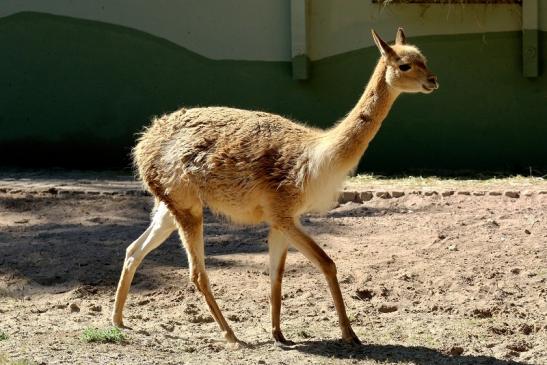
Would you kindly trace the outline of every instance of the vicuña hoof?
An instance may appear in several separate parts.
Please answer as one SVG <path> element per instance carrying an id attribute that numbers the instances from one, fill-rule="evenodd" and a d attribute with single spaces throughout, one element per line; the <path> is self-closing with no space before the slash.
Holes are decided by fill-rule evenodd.
<path id="1" fill-rule="evenodd" d="M 111 321 L 113 325 L 119 328 L 125 328 L 122 317 L 120 316 L 113 316 Z"/>
<path id="2" fill-rule="evenodd" d="M 352 329 L 350 328 L 348 333 L 343 336 L 343 341 L 347 343 L 355 346 L 359 346 L 363 344 L 361 342 L 359 339 Z"/>
<path id="3" fill-rule="evenodd" d="M 287 348 L 295 345 L 295 342 L 286 339 L 281 332 L 274 332 L 273 335 L 275 341 L 274 345 L 277 347 L 283 348 Z"/>
<path id="4" fill-rule="evenodd" d="M 227 342 L 226 347 L 229 350 L 235 351 L 236 350 L 240 350 L 240 349 L 249 347 L 249 345 L 242 341 L 236 339 L 235 342 Z"/>

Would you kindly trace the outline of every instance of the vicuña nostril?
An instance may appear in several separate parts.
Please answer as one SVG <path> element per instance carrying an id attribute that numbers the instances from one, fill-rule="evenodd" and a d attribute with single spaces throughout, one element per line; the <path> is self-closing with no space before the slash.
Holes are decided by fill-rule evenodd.
<path id="1" fill-rule="evenodd" d="M 437 82 L 437 78 L 434 76 L 432 76 L 427 79 L 428 81 L 429 82 L 433 84 L 436 84 Z"/>

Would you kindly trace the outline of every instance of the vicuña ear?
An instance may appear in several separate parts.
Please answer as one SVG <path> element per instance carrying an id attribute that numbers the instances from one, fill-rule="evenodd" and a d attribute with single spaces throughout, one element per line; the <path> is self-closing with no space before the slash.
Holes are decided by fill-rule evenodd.
<path id="1" fill-rule="evenodd" d="M 406 36 L 402 27 L 399 27 L 397 31 L 395 42 L 397 44 L 403 45 L 406 44 Z"/>
<path id="2" fill-rule="evenodd" d="M 373 39 L 379 50 L 382 56 L 386 57 L 387 58 L 397 58 L 396 54 L 393 50 L 386 42 L 382 40 L 378 34 L 372 29 L 372 31 L 371 29 Z"/>

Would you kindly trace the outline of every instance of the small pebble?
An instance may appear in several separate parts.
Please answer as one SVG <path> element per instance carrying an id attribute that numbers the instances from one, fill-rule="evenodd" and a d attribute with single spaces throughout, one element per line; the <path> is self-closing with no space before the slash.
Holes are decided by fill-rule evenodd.
<path id="1" fill-rule="evenodd" d="M 80 310 L 79 306 L 75 303 L 71 303 L 69 306 L 70 311 L 74 313 L 75 312 L 80 312 Z"/>
<path id="2" fill-rule="evenodd" d="M 100 312 L 102 311 L 102 307 L 99 305 L 91 305 L 89 309 L 90 309 L 90 311 L 96 312 Z"/>
<path id="3" fill-rule="evenodd" d="M 389 313 L 397 311 L 398 309 L 397 305 L 391 304 L 382 304 L 378 307 L 378 311 L 381 313 Z"/>
<path id="4" fill-rule="evenodd" d="M 464 350 L 462 347 L 458 346 L 454 346 L 449 349 L 449 354 L 452 356 L 459 356 L 463 354 Z"/>
<path id="5" fill-rule="evenodd" d="M 531 334 L 534 330 L 532 326 L 527 324 L 523 324 L 519 326 L 518 330 L 523 334 L 527 335 Z"/>
<path id="6" fill-rule="evenodd" d="M 360 199 L 363 201 L 368 201 L 372 199 L 373 197 L 373 193 L 370 191 L 365 191 L 360 193 Z"/>

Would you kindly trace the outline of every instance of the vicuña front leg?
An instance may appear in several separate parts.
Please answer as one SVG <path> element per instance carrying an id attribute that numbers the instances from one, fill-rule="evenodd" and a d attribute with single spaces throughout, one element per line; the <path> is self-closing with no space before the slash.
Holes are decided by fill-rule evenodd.
<path id="1" fill-rule="evenodd" d="M 276 343 L 287 345 L 295 344 L 291 341 L 286 340 L 282 333 L 280 326 L 281 292 L 282 282 L 288 246 L 287 238 L 278 230 L 273 227 L 270 231 L 268 239 L 269 251 L 270 272 L 271 292 L 270 300 L 271 310 L 272 334 Z"/>
<path id="2" fill-rule="evenodd" d="M 116 326 L 123 327 L 123 308 L 126 301 L 129 289 L 135 273 L 138 267 L 147 254 L 162 244 L 176 228 L 173 218 L 164 203 L 160 203 L 150 225 L 143 234 L 126 249 L 126 256 L 117 289 L 112 317 L 112 323 Z"/>
<path id="3" fill-rule="evenodd" d="M 229 325 L 222 314 L 215 300 L 210 287 L 208 276 L 205 269 L 204 256 L 203 225 L 203 220 L 202 213 L 192 213 L 189 209 L 177 212 L 177 218 L 180 228 L 179 232 L 188 256 L 190 275 L 192 281 L 200 292 L 202 293 L 212 315 L 222 331 L 226 340 L 229 344 L 237 346 L 242 343 L 237 339 Z"/>
<path id="4" fill-rule="evenodd" d="M 285 220 L 278 228 L 290 239 L 292 244 L 307 258 L 318 268 L 322 271 L 326 278 L 335 306 L 337 312 L 342 333 L 343 340 L 349 343 L 356 344 L 362 344 L 352 329 L 346 313 L 345 307 L 338 281 L 336 275 L 336 265 L 311 237 L 304 232 L 299 226 L 292 221 Z"/>

